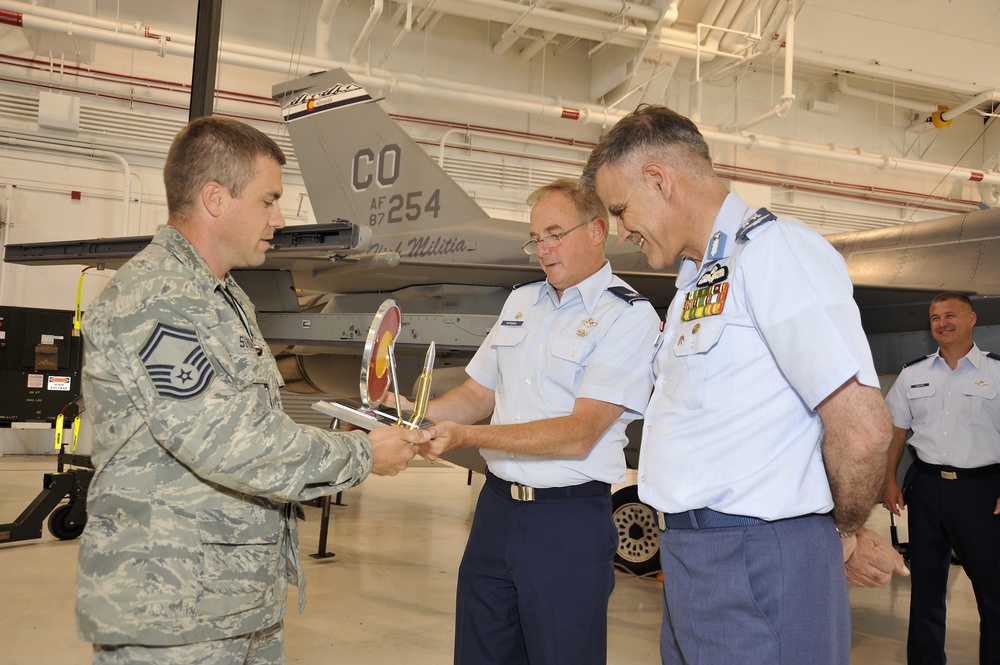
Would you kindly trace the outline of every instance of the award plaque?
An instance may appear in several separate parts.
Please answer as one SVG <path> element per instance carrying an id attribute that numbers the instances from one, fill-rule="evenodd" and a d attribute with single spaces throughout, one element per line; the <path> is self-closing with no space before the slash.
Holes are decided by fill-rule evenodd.
<path id="1" fill-rule="evenodd" d="M 422 373 L 418 383 L 418 393 L 412 417 L 408 420 L 404 419 L 401 412 L 393 413 L 379 409 L 391 385 L 399 405 L 399 389 L 396 378 L 396 368 L 394 345 L 402 326 L 401 313 L 397 302 L 389 298 L 381 304 L 374 317 L 368 333 L 361 361 L 360 388 L 360 409 L 342 403 L 321 401 L 314 404 L 313 409 L 366 430 L 388 425 L 415 428 L 427 425 L 423 420 L 430 392 L 430 379 L 435 355 L 434 342 L 430 344 Z"/>
<path id="2" fill-rule="evenodd" d="M 394 381 L 395 366 L 393 345 L 401 330 L 401 314 L 397 303 L 391 299 L 383 302 L 375 315 L 367 337 L 362 358 L 360 392 L 363 406 L 369 409 L 375 409 L 380 405 L 390 385 L 390 378 L 394 388 L 398 389 Z"/>

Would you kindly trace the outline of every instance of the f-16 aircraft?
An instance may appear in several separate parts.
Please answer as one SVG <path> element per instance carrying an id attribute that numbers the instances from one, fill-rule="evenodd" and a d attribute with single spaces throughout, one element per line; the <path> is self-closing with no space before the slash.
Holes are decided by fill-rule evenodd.
<path id="1" fill-rule="evenodd" d="M 512 285 L 544 276 L 535 259 L 520 250 L 528 231 L 522 222 L 491 218 L 379 106 L 346 72 L 338 68 L 276 86 L 272 93 L 281 106 L 318 224 L 287 228 L 276 235 L 264 266 L 235 274 L 256 305 L 260 326 L 277 359 L 288 390 L 341 399 L 359 398 L 360 355 L 374 314 L 386 297 L 396 299 L 402 312 L 402 331 L 395 344 L 401 393 L 410 393 L 429 342 L 437 344 L 433 389 L 436 394 L 464 380 L 463 366 L 491 328 Z M 1000 209 L 827 237 L 846 259 L 867 331 L 874 336 L 926 329 L 928 300 L 937 292 L 954 289 L 971 295 L 1000 295 Z M 149 237 L 9 245 L 5 260 L 30 265 L 78 263 L 117 268 L 149 241 Z M 616 518 L 621 536 L 618 564 L 643 574 L 657 568 L 656 516 L 639 502 L 633 487 L 615 493 Z M 633 244 L 611 244 L 607 251 L 614 270 L 662 311 L 673 297 L 675 270 L 653 271 Z M 897 372 L 906 351 L 883 344 L 876 351 L 876 367 L 883 372 Z M 981 333 L 1000 318 L 993 299 L 977 299 Z M 454 451 L 449 460 L 480 471 L 485 464 L 475 451 Z M 633 469 L 637 460 L 638 436 L 626 451 Z"/>

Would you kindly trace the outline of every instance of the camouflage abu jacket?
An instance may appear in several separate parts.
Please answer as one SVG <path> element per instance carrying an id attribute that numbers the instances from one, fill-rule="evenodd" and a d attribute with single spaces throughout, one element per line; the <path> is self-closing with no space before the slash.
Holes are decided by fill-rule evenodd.
<path id="1" fill-rule="evenodd" d="M 372 469 L 372 448 L 365 434 L 337 433 L 295 424 L 281 409 L 278 391 L 281 383 L 275 362 L 257 327 L 251 302 L 229 276 L 222 284 L 182 234 L 170 226 L 159 228 L 151 244 L 123 267 L 87 311 L 83 324 L 85 347 L 83 394 L 94 428 L 92 457 L 97 469 L 88 494 L 88 521 L 79 547 L 77 613 L 79 637 L 92 643 L 162 645 L 183 644 L 238 635 L 270 626 L 284 617 L 287 583 L 299 584 L 300 612 L 306 599 L 292 502 L 333 493 L 361 482 Z"/>

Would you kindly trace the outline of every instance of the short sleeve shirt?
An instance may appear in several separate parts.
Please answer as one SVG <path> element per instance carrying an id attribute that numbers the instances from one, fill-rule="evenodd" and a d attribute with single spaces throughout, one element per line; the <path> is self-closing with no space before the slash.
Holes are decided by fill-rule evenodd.
<path id="1" fill-rule="evenodd" d="M 482 385 L 495 391 L 494 424 L 516 424 L 571 414 L 577 398 L 591 399 L 624 406 L 624 413 L 606 430 L 586 457 L 555 457 L 524 455 L 485 449 L 481 451 L 492 473 L 504 479 L 539 488 L 569 486 L 593 480 L 615 483 L 625 480 L 624 447 L 627 441 L 624 431 L 628 422 L 642 416 L 651 390 L 651 363 L 660 324 L 653 307 L 644 299 L 630 303 L 609 291 L 609 287 L 629 287 L 613 274 L 607 261 L 599 271 L 564 292 L 560 301 L 553 287 L 544 281 L 528 284 L 514 290 L 507 300 L 495 325 L 466 369 L 469 376 Z"/>
<path id="2" fill-rule="evenodd" d="M 959 361 L 955 370 L 951 369 L 938 351 L 921 360 L 904 367 L 887 395 L 886 400 L 894 426 L 914 430 L 909 442 L 917 451 L 919 458 L 924 462 L 961 468 L 975 468 L 1000 462 L 1000 362 L 974 345 L 968 354 Z"/>
<path id="3" fill-rule="evenodd" d="M 640 498 L 668 514 L 702 508 L 771 520 L 832 511 L 833 504 L 821 452 L 823 427 L 815 407 L 853 376 L 867 386 L 879 386 L 844 260 L 825 239 L 794 219 L 763 215 L 757 219 L 742 200 L 730 193 L 719 212 L 701 268 L 686 259 L 677 278 L 677 293 L 667 313 L 663 341 L 654 360 L 655 384 L 644 427 L 639 474 Z"/>

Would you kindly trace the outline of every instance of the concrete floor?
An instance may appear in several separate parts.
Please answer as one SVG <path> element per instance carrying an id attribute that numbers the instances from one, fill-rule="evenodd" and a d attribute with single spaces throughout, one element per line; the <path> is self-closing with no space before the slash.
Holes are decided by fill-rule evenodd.
<path id="1" fill-rule="evenodd" d="M 337 556 L 321 560 L 307 556 L 318 551 L 320 509 L 306 507 L 307 521 L 301 525 L 303 558 L 309 581 L 309 603 L 304 615 L 290 614 L 286 621 L 288 663 L 319 664 L 440 664 L 452 662 L 454 580 L 483 476 L 475 476 L 471 488 L 466 483 L 466 470 L 421 462 L 395 478 L 373 477 L 361 486 L 343 493 L 345 506 L 333 508 L 328 549 Z M 89 664 L 92 649 L 76 637 L 73 602 L 77 541 L 58 541 L 44 528 L 42 538 L 0 545 L 0 662 L 9 665 Z M 905 662 L 906 617 L 909 603 L 909 580 L 898 579 L 882 590 L 851 589 L 853 620 L 852 661 L 855 665 L 882 665 Z M 656 580 L 619 573 L 609 613 L 609 664 L 658 664 L 658 639 L 661 611 L 661 586 Z M 55 457 L 0 455 L 0 520 L 11 523 L 41 490 L 42 474 L 56 469 Z M 947 651 L 950 665 L 973 665 L 977 662 L 978 618 L 970 583 L 960 568 L 954 568 L 950 584 Z M 886 511 L 877 510 L 868 524 L 888 537 L 889 523 Z M 900 540 L 906 541 L 905 526 L 900 526 Z M 295 607 L 294 592 L 288 606 Z"/>

